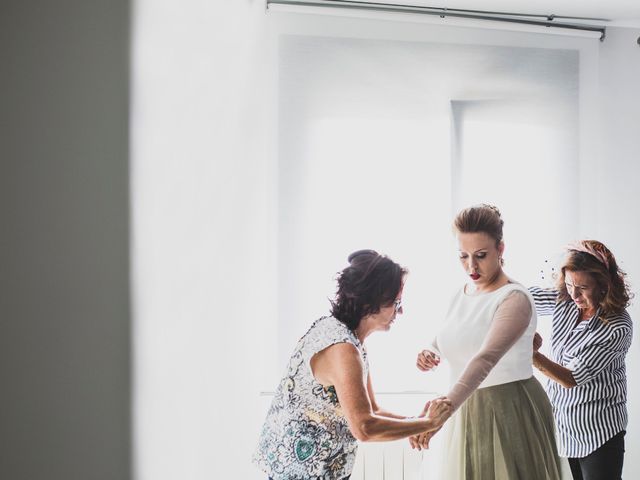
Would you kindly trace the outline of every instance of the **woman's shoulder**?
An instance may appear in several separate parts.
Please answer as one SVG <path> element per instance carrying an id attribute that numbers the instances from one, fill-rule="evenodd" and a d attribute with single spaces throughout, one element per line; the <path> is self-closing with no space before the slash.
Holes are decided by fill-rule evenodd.
<path id="1" fill-rule="evenodd" d="M 341 331 L 344 329 L 348 330 L 345 324 L 341 322 L 332 316 L 323 316 L 314 321 L 309 329 L 308 333 L 312 333 L 317 335 L 325 332 L 332 331 Z"/>
<path id="2" fill-rule="evenodd" d="M 617 312 L 610 314 L 605 317 L 605 323 L 610 327 L 614 329 L 628 330 L 632 330 L 633 328 L 632 320 L 627 310 L 625 308 L 619 312 Z"/>
<path id="3" fill-rule="evenodd" d="M 504 285 L 495 291 L 502 301 L 503 300 L 514 295 L 521 295 L 526 298 L 530 300 L 531 295 L 527 288 L 522 284 L 515 280 L 509 278 L 509 282 Z"/>
<path id="4" fill-rule="evenodd" d="M 307 333 L 308 340 L 336 343 L 343 342 L 358 344 L 357 338 L 355 335 L 344 323 L 332 316 L 324 316 L 315 321 Z"/>
<path id="5" fill-rule="evenodd" d="M 500 296 L 498 298 L 498 304 L 500 308 L 510 306 L 507 308 L 516 309 L 528 309 L 535 312 L 535 303 L 533 297 L 525 286 L 515 281 L 510 279 L 510 282 L 501 288 Z"/>
<path id="6" fill-rule="evenodd" d="M 557 298 L 559 291 L 554 287 L 543 287 L 537 285 L 533 285 L 526 288 L 532 295 L 537 296 L 546 296 L 550 297 Z"/>

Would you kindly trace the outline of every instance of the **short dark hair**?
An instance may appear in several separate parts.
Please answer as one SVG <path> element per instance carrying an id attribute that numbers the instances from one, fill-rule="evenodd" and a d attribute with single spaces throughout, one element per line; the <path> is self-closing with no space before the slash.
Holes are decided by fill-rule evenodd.
<path id="1" fill-rule="evenodd" d="M 504 222 L 501 217 L 499 209 L 493 205 L 485 204 L 481 204 L 475 206 L 469 207 L 459 212 L 455 217 L 453 226 L 455 231 L 459 233 L 485 233 L 495 240 L 497 247 L 503 239 L 503 228 Z"/>
<path id="2" fill-rule="evenodd" d="M 353 331 L 357 328 L 363 317 L 380 312 L 381 307 L 391 305 L 396 299 L 402 287 L 403 277 L 409 272 L 386 256 L 380 254 L 373 250 L 359 250 L 348 256 L 349 265 L 337 274 L 337 289 L 335 297 L 331 302 L 331 314 Z"/>
<path id="3" fill-rule="evenodd" d="M 596 282 L 599 297 L 599 306 L 604 318 L 612 314 L 621 313 L 628 305 L 630 300 L 633 296 L 626 281 L 626 273 L 619 267 L 613 254 L 603 243 L 595 240 L 583 240 L 577 243 L 576 249 L 570 247 L 556 279 L 556 288 L 558 292 L 558 300 L 564 301 L 572 300 L 565 285 L 565 274 L 567 270 L 573 272 L 584 272 L 590 274 Z M 591 250 L 602 258 L 600 258 L 583 250 Z"/>

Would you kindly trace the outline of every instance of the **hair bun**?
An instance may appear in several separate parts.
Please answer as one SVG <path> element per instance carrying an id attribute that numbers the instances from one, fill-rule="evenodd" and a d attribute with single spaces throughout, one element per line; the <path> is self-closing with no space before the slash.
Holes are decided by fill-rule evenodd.
<path id="1" fill-rule="evenodd" d="M 491 204 L 483 203 L 482 202 L 481 206 L 485 207 L 493 211 L 497 216 L 501 218 L 501 214 L 500 211 L 497 206 Z"/>
<path id="2" fill-rule="evenodd" d="M 363 250 L 359 250 L 352 253 L 348 256 L 348 263 L 350 263 L 357 257 L 365 255 L 376 255 L 377 257 L 378 253 L 374 250 L 368 249 L 361 249 Z"/>

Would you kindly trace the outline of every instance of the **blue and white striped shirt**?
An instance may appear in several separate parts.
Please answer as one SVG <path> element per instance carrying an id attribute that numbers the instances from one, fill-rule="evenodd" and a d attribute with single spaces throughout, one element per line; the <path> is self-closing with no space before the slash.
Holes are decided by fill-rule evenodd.
<path id="1" fill-rule="evenodd" d="M 615 435 L 626 428 L 628 422 L 627 405 L 627 386 L 625 356 L 630 347 L 632 338 L 632 321 L 626 310 L 601 320 L 599 309 L 589 321 L 579 322 L 579 309 L 572 300 L 557 302 L 557 290 L 532 287 L 528 289 L 533 297 L 538 315 L 553 315 L 551 343 L 552 360 L 570 370 L 577 385 L 572 388 L 566 388 L 552 380 L 548 381 L 546 389 L 552 403 L 557 430 L 559 453 L 563 457 L 579 458 L 587 456 Z"/>

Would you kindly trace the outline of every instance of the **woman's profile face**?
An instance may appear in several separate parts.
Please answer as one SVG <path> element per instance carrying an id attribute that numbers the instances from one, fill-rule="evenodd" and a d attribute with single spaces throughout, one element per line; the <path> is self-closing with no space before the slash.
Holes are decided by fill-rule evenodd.
<path id="1" fill-rule="evenodd" d="M 504 245 L 501 241 L 496 247 L 496 240 L 485 232 L 467 233 L 457 232 L 457 237 L 459 257 L 460 262 L 463 268 L 476 287 L 481 289 L 484 286 L 491 284 L 502 269 L 500 260 L 504 249 Z"/>
<path id="2" fill-rule="evenodd" d="M 597 309 L 599 296 L 597 289 L 597 283 L 592 274 L 582 271 L 577 271 L 565 270 L 565 284 L 568 293 L 578 308 L 589 311 Z"/>
<path id="3" fill-rule="evenodd" d="M 393 305 L 382 307 L 378 313 L 373 315 L 376 324 L 378 328 L 377 329 L 385 331 L 389 330 L 395 321 L 398 314 L 402 314 L 402 306 L 397 311 L 395 305 L 391 304 Z"/>
<path id="4" fill-rule="evenodd" d="M 394 302 L 390 305 L 380 307 L 380 311 L 376 314 L 371 315 L 376 330 L 388 331 L 398 316 L 403 314 L 402 300 L 402 296 L 404 285 L 404 280 L 402 286 Z"/>

